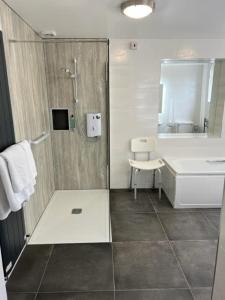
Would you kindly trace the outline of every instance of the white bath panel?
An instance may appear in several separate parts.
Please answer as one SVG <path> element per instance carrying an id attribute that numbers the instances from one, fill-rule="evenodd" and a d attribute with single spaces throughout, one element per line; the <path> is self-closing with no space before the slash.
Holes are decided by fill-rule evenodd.
<path id="1" fill-rule="evenodd" d="M 220 158 L 190 159 L 168 159 L 164 159 L 166 165 L 162 172 L 162 178 L 163 188 L 167 196 L 174 208 L 218 208 L 222 207 L 223 192 L 224 188 L 225 167 L 224 158 Z"/>
<path id="2" fill-rule="evenodd" d="M 28 244 L 44 244 L 79 243 L 94 243 L 109 242 L 111 241 L 109 207 L 109 190 L 75 190 L 73 191 L 56 191 L 53 196 L 49 204 L 39 222 Z"/>

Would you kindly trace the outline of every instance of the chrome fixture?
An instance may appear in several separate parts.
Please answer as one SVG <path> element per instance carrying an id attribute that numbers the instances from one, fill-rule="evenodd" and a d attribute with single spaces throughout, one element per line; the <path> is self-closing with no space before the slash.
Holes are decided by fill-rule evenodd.
<path id="1" fill-rule="evenodd" d="M 42 134 L 40 136 L 33 140 L 31 140 L 28 142 L 32 145 L 35 145 L 39 144 L 43 141 L 47 139 L 50 135 L 50 133 L 48 132 L 42 132 Z"/>
<path id="2" fill-rule="evenodd" d="M 209 126 L 209 121 L 205 116 L 204 121 L 204 127 L 203 131 L 205 134 L 208 130 Z"/>
<path id="3" fill-rule="evenodd" d="M 207 163 L 225 163 L 225 160 L 221 159 L 222 160 L 206 160 Z"/>
<path id="4" fill-rule="evenodd" d="M 139 19 L 147 17 L 148 15 L 152 13 L 155 7 L 155 3 L 154 0 L 127 0 L 121 4 L 121 7 L 122 13 L 128 17 L 135 19 Z"/>
<path id="5" fill-rule="evenodd" d="M 71 73 L 73 72 L 68 68 L 64 68 L 66 69 L 62 69 L 66 72 L 65 73 L 69 74 L 71 79 L 75 78 L 75 73 Z"/>
<path id="6" fill-rule="evenodd" d="M 77 63 L 77 59 L 75 58 L 73 59 L 74 67 L 74 72 L 73 72 L 68 68 L 63 68 L 64 72 L 68 74 L 69 74 L 70 77 L 72 81 L 73 91 L 73 96 L 75 105 L 77 102 L 78 104 L 78 80 Z"/>

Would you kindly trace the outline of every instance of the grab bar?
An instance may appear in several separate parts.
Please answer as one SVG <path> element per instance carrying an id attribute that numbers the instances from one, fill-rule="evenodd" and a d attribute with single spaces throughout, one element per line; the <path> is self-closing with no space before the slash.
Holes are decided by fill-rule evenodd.
<path id="1" fill-rule="evenodd" d="M 42 132 L 44 133 L 40 134 L 42 135 L 33 140 L 31 140 L 28 142 L 32 145 L 36 145 L 40 143 L 49 137 L 50 133 Z"/>
<path id="2" fill-rule="evenodd" d="M 211 163 L 225 163 L 225 160 L 206 160 L 206 162 Z"/>

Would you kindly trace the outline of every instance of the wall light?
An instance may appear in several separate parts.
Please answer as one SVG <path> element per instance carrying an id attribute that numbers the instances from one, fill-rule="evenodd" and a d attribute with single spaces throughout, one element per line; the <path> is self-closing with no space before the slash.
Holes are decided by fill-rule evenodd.
<path id="1" fill-rule="evenodd" d="M 140 19 L 146 17 L 153 12 L 154 7 L 155 9 L 155 4 L 154 0 L 127 0 L 121 4 L 121 9 L 123 14 L 131 18 L 136 19 Z"/>

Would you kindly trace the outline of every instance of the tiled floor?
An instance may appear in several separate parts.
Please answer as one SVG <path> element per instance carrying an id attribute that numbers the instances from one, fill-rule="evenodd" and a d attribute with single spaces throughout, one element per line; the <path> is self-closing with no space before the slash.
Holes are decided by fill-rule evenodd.
<path id="1" fill-rule="evenodd" d="M 210 300 L 217 244 L 219 217 L 219 210 L 185 210 L 175 211 L 171 206 L 165 196 L 159 201 L 155 192 L 145 193 L 139 193 L 137 202 L 133 200 L 133 194 L 129 192 L 111 192 L 112 239 L 114 243 L 90 244 L 43 245 L 30 245 L 26 249 L 7 285 L 9 300 L 116 300 L 194 300 Z"/>

